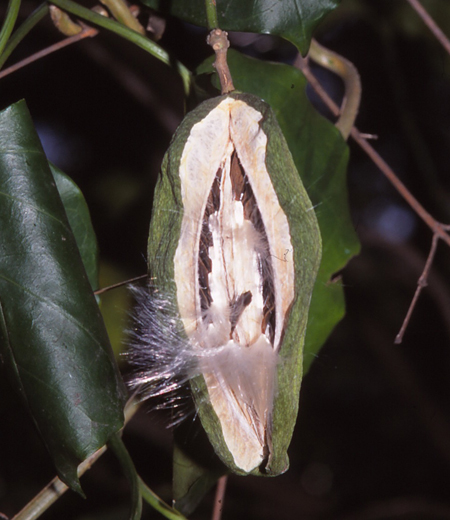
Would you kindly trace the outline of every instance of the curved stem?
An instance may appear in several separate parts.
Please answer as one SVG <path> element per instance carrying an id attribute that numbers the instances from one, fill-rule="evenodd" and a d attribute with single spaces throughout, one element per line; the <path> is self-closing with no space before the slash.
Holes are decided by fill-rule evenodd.
<path id="1" fill-rule="evenodd" d="M 217 13 L 216 4 L 216 0 L 205 0 L 205 6 L 206 10 L 207 20 L 208 29 L 211 30 L 215 29 L 219 27 Z"/>
<path id="2" fill-rule="evenodd" d="M 25 20 L 13 34 L 7 43 L 5 47 L 3 52 L 0 57 L 0 69 L 17 46 L 23 39 L 34 27 L 41 20 L 48 14 L 49 8 L 47 4 L 43 3 Z"/>
<path id="3" fill-rule="evenodd" d="M 191 79 L 191 73 L 186 67 L 179 62 L 171 59 L 168 53 L 155 43 L 146 37 L 113 20 L 109 19 L 79 5 L 71 0 L 51 0 L 51 3 L 89 22 L 111 31 L 119 35 L 135 44 L 167 65 L 174 65 L 182 79 L 186 95 L 190 93 Z"/>
<path id="4" fill-rule="evenodd" d="M 121 436 L 117 433 L 112 436 L 108 442 L 108 446 L 114 453 L 119 461 L 123 471 L 130 485 L 131 491 L 131 509 L 130 520 L 140 520 L 142 513 L 142 497 L 139 484 L 139 479 L 132 460 L 122 441 Z"/>
<path id="5" fill-rule="evenodd" d="M 167 504 L 160 498 L 139 478 L 139 483 L 143 499 L 151 506 L 165 517 L 171 520 L 186 520 L 186 517 L 179 512 L 175 509 L 171 507 Z"/>
<path id="6" fill-rule="evenodd" d="M 339 129 L 345 140 L 348 139 L 358 113 L 361 96 L 361 83 L 358 71 L 354 65 L 348 60 L 334 52 L 320 45 L 317 41 L 313 39 L 310 46 L 309 57 L 315 62 L 340 76 L 344 83 L 345 89 L 345 93 L 340 112 L 340 116 L 335 126 Z"/>
<path id="7" fill-rule="evenodd" d="M 6 13 L 6 17 L 0 32 L 0 56 L 1 56 L 5 48 L 9 38 L 13 30 L 19 11 L 21 0 L 10 0 L 7 9 Z"/>

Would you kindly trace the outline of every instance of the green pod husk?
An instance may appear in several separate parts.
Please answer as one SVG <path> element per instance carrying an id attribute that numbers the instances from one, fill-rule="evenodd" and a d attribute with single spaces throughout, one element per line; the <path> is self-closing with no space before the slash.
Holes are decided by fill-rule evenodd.
<path id="1" fill-rule="evenodd" d="M 198 265 L 199 251 L 194 249 L 191 257 L 185 253 L 186 274 L 177 249 L 193 235 L 186 231 L 186 222 L 208 218 L 209 213 L 203 213 L 208 201 L 196 203 L 203 210 L 197 212 L 187 208 L 188 198 L 201 198 L 201 189 L 187 189 L 179 175 L 187 154 L 193 154 L 192 146 L 211 146 L 211 140 L 220 139 L 226 125 L 215 131 L 215 127 L 206 124 L 207 118 L 221 107 L 239 105 L 245 113 L 255 114 L 256 119 L 247 123 L 250 129 L 265 137 L 264 149 L 255 148 L 255 154 L 261 154 L 276 198 L 267 204 L 279 204 L 279 210 L 272 208 L 269 217 L 264 206 L 266 189 L 260 189 L 259 198 L 255 195 L 258 212 L 267 225 L 278 214 L 284 213 L 287 224 L 282 230 L 262 231 L 268 242 L 269 274 L 273 279 L 274 292 L 287 290 L 290 301 L 284 302 L 285 314 L 272 315 L 272 342 L 276 343 L 276 361 L 269 369 L 257 363 L 264 363 L 265 356 L 251 358 L 249 378 L 255 377 L 264 383 L 270 379 L 270 370 L 275 372 L 272 393 L 267 391 L 267 401 L 271 407 L 264 405 L 264 418 L 261 460 L 253 467 L 258 458 L 236 462 L 240 458 L 246 459 L 247 446 L 243 446 L 242 455 L 236 455 L 236 447 L 230 448 L 230 432 L 224 434 L 224 429 L 228 428 L 229 416 L 219 417 L 220 413 L 211 401 L 212 391 L 208 384 L 208 377 L 202 372 L 191 380 L 191 387 L 202 423 L 217 454 L 231 470 L 238 474 L 277 475 L 288 469 L 287 451 L 296 421 L 302 375 L 302 355 L 310 300 L 321 256 L 321 241 L 319 227 L 311 204 L 283 135 L 272 110 L 265 102 L 250 94 L 233 93 L 206 101 L 187 115 L 176 132 L 163 161 L 161 175 L 156 188 L 148 245 L 149 273 L 157 290 L 175 296 L 174 314 L 185 324 L 186 340 L 191 341 L 193 350 L 203 341 L 191 330 L 205 317 L 201 313 L 189 328 L 186 324 L 189 320 L 186 303 L 181 302 L 189 290 L 191 264 Z M 289 235 L 285 238 L 291 246 L 286 248 L 281 256 L 273 253 L 272 244 L 287 230 Z M 279 282 L 286 279 L 284 273 L 277 282 L 277 269 L 284 269 L 283 261 L 292 269 L 292 280 L 288 283 Z M 260 176 L 246 170 L 240 163 L 239 151 L 236 151 L 241 169 L 251 186 L 259 181 Z M 212 165 L 206 193 L 210 192 L 216 173 L 216 166 Z M 264 313 L 268 313 L 266 301 L 270 284 L 266 283 L 264 290 Z M 250 394 L 261 395 L 256 386 L 250 383 Z M 275 308 L 281 308 L 279 296 L 273 298 Z M 238 427 L 234 433 L 236 443 L 241 442 Z M 238 313 L 237 322 L 247 306 L 245 302 Z M 231 393 L 239 393 L 240 378 Z M 246 407 L 252 415 L 252 403 Z M 247 122 L 239 120 L 243 129 Z M 268 327 L 264 316 L 263 327 Z M 222 374 L 235 374 L 225 370 Z M 205 137 L 199 137 L 204 130 Z M 242 130 L 242 138 L 247 132 Z"/>

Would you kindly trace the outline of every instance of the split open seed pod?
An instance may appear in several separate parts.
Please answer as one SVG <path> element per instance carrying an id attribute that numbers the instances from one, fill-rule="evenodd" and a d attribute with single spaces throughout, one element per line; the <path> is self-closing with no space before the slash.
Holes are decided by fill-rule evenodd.
<path id="1" fill-rule="evenodd" d="M 173 318 L 181 323 L 182 332 L 196 362 L 195 376 L 191 380 L 191 387 L 201 421 L 217 454 L 232 471 L 242 474 L 278 475 L 288 468 L 287 450 L 296 420 L 302 372 L 302 354 L 310 300 L 321 256 L 321 238 L 315 214 L 280 128 L 270 107 L 260 99 L 250 94 L 233 93 L 206 101 L 186 116 L 177 131 L 163 161 L 162 172 L 155 193 L 148 248 L 149 270 L 156 290 L 174 295 Z"/>

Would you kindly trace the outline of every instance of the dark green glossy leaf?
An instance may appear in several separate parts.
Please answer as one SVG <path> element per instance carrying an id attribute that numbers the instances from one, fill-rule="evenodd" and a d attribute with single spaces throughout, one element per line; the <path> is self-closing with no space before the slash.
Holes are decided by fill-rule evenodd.
<path id="1" fill-rule="evenodd" d="M 81 191 L 72 179 L 55 166 L 50 163 L 50 167 L 70 225 L 83 261 L 83 264 L 93 290 L 98 289 L 99 263 L 99 254 L 96 236 L 92 224 L 88 207 Z"/>
<path id="2" fill-rule="evenodd" d="M 341 0 L 216 0 L 219 26 L 224 30 L 270 34 L 284 37 L 295 45 L 303 55 L 307 53 L 312 35 L 314 30 L 324 16 L 338 5 Z M 142 0 L 143 3 L 167 15 L 172 15 L 199 26 L 207 27 L 205 5 L 205 0 Z"/>
<path id="3" fill-rule="evenodd" d="M 60 478 L 75 490 L 81 491 L 77 475 L 77 465 L 103 445 L 123 425 L 123 387 L 111 351 L 105 328 L 53 178 L 26 106 L 23 100 L 0 113 L 0 242 L 0 351 L 6 372 L 25 402 L 55 463 Z"/>
<path id="4" fill-rule="evenodd" d="M 332 276 L 343 268 L 352 256 L 359 252 L 359 244 L 349 214 L 346 180 L 346 170 L 348 158 L 348 147 L 338 131 L 332 124 L 317 113 L 308 100 L 305 92 L 306 80 L 301 72 L 289 65 L 264 62 L 247 57 L 234 51 L 229 51 L 229 63 L 235 86 L 239 90 L 256 94 L 272 106 L 285 136 L 304 185 L 314 205 L 322 236 L 322 261 L 312 297 L 305 343 L 304 358 L 304 374 L 306 372 L 317 353 L 334 327 L 344 315 L 345 309 L 343 290 L 339 283 L 331 282 Z M 211 64 L 214 58 L 210 58 L 203 63 L 197 72 L 201 73 L 213 71 Z"/>

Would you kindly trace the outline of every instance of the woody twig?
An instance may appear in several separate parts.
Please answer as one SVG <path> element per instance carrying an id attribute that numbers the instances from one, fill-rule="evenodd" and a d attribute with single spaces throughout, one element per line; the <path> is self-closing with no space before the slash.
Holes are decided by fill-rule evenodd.
<path id="1" fill-rule="evenodd" d="M 420 203 L 407 188 L 391 168 L 367 141 L 354 125 L 349 132 L 351 136 L 379 168 L 414 211 L 427 225 L 431 230 L 433 234 L 432 244 L 424 270 L 418 282 L 418 286 L 400 331 L 395 340 L 396 345 L 401 343 L 405 331 L 420 294 L 422 290 L 426 285 L 427 278 L 434 258 L 439 239 L 443 240 L 450 248 L 450 243 L 449 226 L 437 221 Z M 328 95 L 311 71 L 309 67 L 308 60 L 303 58 L 299 55 L 295 64 L 303 73 L 312 87 L 335 117 L 341 113 L 340 109 Z"/>
<path id="2" fill-rule="evenodd" d="M 227 61 L 227 53 L 229 46 L 228 33 L 217 28 L 212 30 L 208 37 L 207 42 L 213 49 L 216 55 L 216 59 L 213 65 L 217 71 L 220 81 L 222 94 L 227 94 L 235 90 Z"/>

